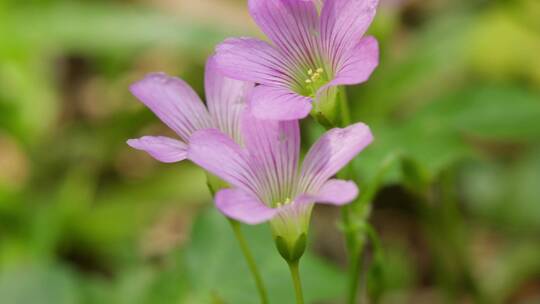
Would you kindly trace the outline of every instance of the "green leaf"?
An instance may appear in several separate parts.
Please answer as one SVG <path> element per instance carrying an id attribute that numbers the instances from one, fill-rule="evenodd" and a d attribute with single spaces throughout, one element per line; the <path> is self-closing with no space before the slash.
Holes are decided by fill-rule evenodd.
<path id="1" fill-rule="evenodd" d="M 355 167 L 368 179 L 376 175 L 380 163 L 389 155 L 396 153 L 407 156 L 425 168 L 430 176 L 435 176 L 442 169 L 458 161 L 484 153 L 483 149 L 477 149 L 483 142 L 518 143 L 526 144 L 540 137 L 540 103 L 537 94 L 521 88 L 482 86 L 474 86 L 433 101 L 422 109 L 403 120 L 375 124 L 371 126 L 376 140 L 355 161 Z M 388 175 L 387 182 L 401 181 L 404 176 L 400 176 L 399 171 L 395 170 Z"/>
<path id="2" fill-rule="evenodd" d="M 214 45 L 226 37 L 225 32 L 206 26 L 201 25 L 193 20 L 180 19 L 171 14 L 165 14 L 154 9 L 142 6 L 125 6 L 95 2 L 78 3 L 72 2 L 63 2 L 42 7 L 36 6 L 18 6 L 12 9 L 0 23 L 3 28 L 7 28 L 11 38 L 6 46 L 23 44 L 29 46 L 34 46 L 38 45 L 47 49 L 69 49 L 87 53 L 111 52 L 126 51 L 130 52 L 145 47 L 158 47 L 181 48 L 196 56 L 203 55 L 199 52 L 204 49 L 209 53 Z"/>
<path id="3" fill-rule="evenodd" d="M 27 304 L 31 303 L 48 304 L 68 304 L 79 303 L 79 298 L 77 292 L 77 284 L 72 274 L 60 266 L 29 266 L 22 268 L 12 268 L 0 273 L 0 298 L 2 303 L 17 304 Z"/>
<path id="4" fill-rule="evenodd" d="M 468 199 L 468 206 L 475 214 L 497 223 L 497 228 L 517 232 L 521 234 L 528 234 L 540 231 L 540 206 L 538 199 L 540 195 L 540 188 L 537 183 L 540 179 L 540 146 L 526 152 L 523 157 L 505 164 L 487 161 L 471 163 L 464 168 L 463 181 L 464 194 Z"/>
<path id="5" fill-rule="evenodd" d="M 191 290 L 196 303 L 209 303 L 212 295 L 216 295 L 227 303 L 256 303 L 258 298 L 256 289 L 231 230 L 223 216 L 214 209 L 203 214 L 194 227 L 191 246 L 187 249 L 186 256 L 190 279 L 192 286 Z M 272 303 L 290 303 L 294 300 L 293 288 L 286 262 L 280 256 L 274 244 L 270 230 L 266 225 L 241 227 L 245 233 L 263 277 Z M 308 252 L 301 260 L 300 265 L 306 299 L 309 304 L 317 300 L 338 298 L 344 293 L 345 277 L 333 267 Z"/>

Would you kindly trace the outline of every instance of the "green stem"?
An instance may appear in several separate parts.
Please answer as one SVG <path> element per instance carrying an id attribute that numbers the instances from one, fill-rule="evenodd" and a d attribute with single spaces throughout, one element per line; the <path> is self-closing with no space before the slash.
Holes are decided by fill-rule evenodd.
<path id="1" fill-rule="evenodd" d="M 339 87 L 338 96 L 339 100 L 340 114 L 341 119 L 340 120 L 340 127 L 345 127 L 351 124 L 352 121 L 351 118 L 347 95 L 345 87 Z"/>
<path id="2" fill-rule="evenodd" d="M 289 267 L 295 291 L 296 299 L 296 303 L 299 304 L 303 304 L 304 302 L 302 288 L 299 270 L 299 260 L 292 262 L 288 262 Z"/>
<path id="3" fill-rule="evenodd" d="M 475 279 L 470 266 L 471 262 L 467 253 L 467 249 L 470 245 L 466 226 L 460 213 L 455 182 L 456 180 L 455 171 L 451 168 L 442 172 L 441 177 L 441 205 L 443 214 L 447 219 L 447 225 L 444 226 L 447 233 L 450 245 L 449 248 L 455 252 L 456 263 L 460 266 L 462 273 L 462 280 L 465 286 L 471 294 L 476 303 L 490 303 L 481 289 L 478 283 Z"/>
<path id="4" fill-rule="evenodd" d="M 239 222 L 235 220 L 228 218 L 229 221 L 234 232 L 236 238 L 239 244 L 244 257 L 247 263 L 254 280 L 260 297 L 261 304 L 268 304 L 268 298 L 266 290 L 263 283 L 262 278 L 260 274 L 254 259 L 248 246 L 244 236 L 241 230 L 241 226 Z"/>
<path id="5" fill-rule="evenodd" d="M 349 252 L 349 285 L 347 303 L 352 304 L 357 304 L 358 290 L 359 283 L 360 279 L 360 274 L 362 266 L 362 256 L 363 246 L 358 246 L 357 250 Z"/>
<path id="6" fill-rule="evenodd" d="M 347 251 L 349 263 L 349 279 L 347 303 L 352 304 L 356 304 L 358 293 L 359 282 L 360 278 L 362 255 L 364 244 L 358 240 L 364 237 L 356 235 L 360 232 L 354 227 L 353 210 L 352 206 L 345 206 L 342 210 L 342 221 L 344 225 L 345 235 L 347 242 Z M 340 127 L 345 127 L 351 124 L 352 120 L 351 118 L 347 95 L 345 87 L 340 87 L 338 93 L 338 103 L 340 111 L 340 120 L 339 118 Z M 340 174 L 342 178 L 351 178 L 351 167 L 347 166 Z"/>

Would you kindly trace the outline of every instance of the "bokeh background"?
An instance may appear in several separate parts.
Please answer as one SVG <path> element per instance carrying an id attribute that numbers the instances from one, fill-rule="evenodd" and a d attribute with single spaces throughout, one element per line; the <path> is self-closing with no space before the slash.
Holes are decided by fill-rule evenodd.
<path id="1" fill-rule="evenodd" d="M 216 43 L 229 36 L 262 35 L 249 16 L 245 0 L 107 0 L 97 1 L 46 0 L 4 1 L 0 1 L 0 304 L 64 304 L 257 303 L 257 294 L 226 221 L 213 208 L 203 172 L 187 162 L 165 165 L 125 145 L 126 139 L 144 134 L 166 134 L 170 131 L 128 92 L 128 86 L 148 72 L 159 71 L 182 77 L 202 95 L 203 66 Z M 378 185 L 369 220 L 379 235 L 367 245 L 362 281 L 364 293 L 371 303 L 540 303 L 540 2 L 536 0 L 381 0 L 380 10 L 370 31 L 381 43 L 381 64 L 368 83 L 348 89 L 354 120 L 370 123 L 377 139 L 353 164 L 361 187 Z M 306 297 L 310 303 L 342 303 L 346 284 L 346 257 L 338 226 L 339 209 L 318 207 L 313 220 L 309 253 L 302 263 Z M 278 258 L 267 226 L 244 227 L 268 285 L 273 303 L 292 303 L 293 295 L 285 263 Z M 322 130 L 309 119 L 303 123 L 304 143 L 307 147 Z"/>

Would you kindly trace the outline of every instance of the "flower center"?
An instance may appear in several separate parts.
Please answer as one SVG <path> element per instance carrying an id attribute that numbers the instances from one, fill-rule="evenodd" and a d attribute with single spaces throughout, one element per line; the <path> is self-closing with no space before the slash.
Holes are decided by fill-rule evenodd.
<path id="1" fill-rule="evenodd" d="M 319 88 L 323 86 L 327 81 L 327 76 L 323 68 L 318 68 L 316 69 L 309 69 L 307 72 L 307 77 L 304 82 L 305 83 L 304 85 L 308 96 L 315 97 L 316 94 Z"/>
<path id="2" fill-rule="evenodd" d="M 276 205 L 277 208 L 284 207 L 282 206 L 287 205 L 291 203 L 293 201 L 289 198 L 286 198 L 284 202 L 282 203 L 283 202 L 278 202 Z"/>

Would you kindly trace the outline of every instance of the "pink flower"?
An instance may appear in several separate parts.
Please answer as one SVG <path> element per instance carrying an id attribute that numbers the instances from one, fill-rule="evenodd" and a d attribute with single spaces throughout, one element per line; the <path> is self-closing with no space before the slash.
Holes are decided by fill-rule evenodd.
<path id="1" fill-rule="evenodd" d="M 252 109 L 255 116 L 262 119 L 291 120 L 305 118 L 312 109 L 312 100 L 317 103 L 332 99 L 336 92 L 333 88 L 339 85 L 349 85 L 361 83 L 367 80 L 378 64 L 378 42 L 372 37 L 362 37 L 374 18 L 378 0 L 325 0 L 322 5 L 318 1 L 294 0 L 249 0 L 249 8 L 253 18 L 273 44 L 252 38 L 233 38 L 225 41 L 216 48 L 216 63 L 226 76 L 236 79 L 255 82 L 261 84 L 255 88 L 252 98 Z M 317 6 L 322 6 L 320 14 Z"/>
<path id="2" fill-rule="evenodd" d="M 130 88 L 131 92 L 149 108 L 170 128 L 178 135 L 179 139 L 160 136 L 145 136 L 141 138 L 128 140 L 128 144 L 133 148 L 145 151 L 158 160 L 166 163 L 177 162 L 186 159 L 190 137 L 197 130 L 208 128 L 217 128 L 230 136 L 240 144 L 242 140 L 239 129 L 240 113 L 244 109 L 246 96 L 254 88 L 252 83 L 229 79 L 225 77 L 216 70 L 214 59 L 210 58 L 206 64 L 205 83 L 208 110 L 199 97 L 190 86 L 180 79 L 168 76 L 162 73 L 156 73 L 148 75 L 142 80 L 133 84 Z"/>
<path id="3" fill-rule="evenodd" d="M 311 211 L 315 202 L 337 205 L 349 203 L 357 197 L 358 189 L 353 182 L 333 178 L 332 177 L 372 141 L 372 135 L 368 127 L 360 122 L 343 129 L 333 129 L 324 134 L 314 145 L 307 154 L 300 169 L 299 167 L 300 151 L 300 135 L 298 121 L 261 120 L 254 117 L 250 111 L 244 111 L 242 115 L 241 128 L 245 146 L 240 145 L 218 129 L 209 129 L 197 131 L 192 135 L 188 152 L 189 159 L 211 173 L 229 183 L 233 187 L 218 192 L 215 198 L 216 204 L 220 211 L 229 217 L 248 224 L 257 224 L 270 220 L 275 235 L 283 238 L 291 249 L 295 243 L 307 230 Z"/>

